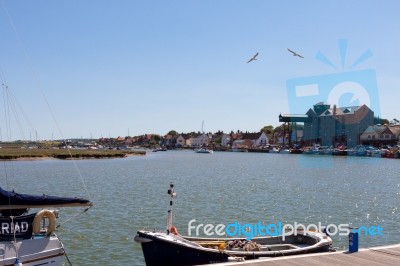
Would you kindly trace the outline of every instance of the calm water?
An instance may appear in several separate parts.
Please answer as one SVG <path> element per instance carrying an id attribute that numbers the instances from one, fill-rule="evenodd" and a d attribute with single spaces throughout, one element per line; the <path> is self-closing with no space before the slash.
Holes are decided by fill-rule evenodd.
<path id="1" fill-rule="evenodd" d="M 360 236 L 360 247 L 366 247 L 400 243 L 399 215 L 400 195 L 400 159 L 390 159 L 296 155 L 282 154 L 241 153 L 216 152 L 212 154 L 197 154 L 191 151 L 169 151 L 155 153 L 149 152 L 146 156 L 104 160 L 85 160 L 76 162 L 95 204 L 94 208 L 61 226 L 58 233 L 73 265 L 145 265 L 140 246 L 132 240 L 138 229 L 154 229 L 165 230 L 167 217 L 168 199 L 167 190 L 170 182 L 174 182 L 178 196 L 174 203 L 174 222 L 181 234 L 188 234 L 187 224 L 192 219 L 196 219 L 197 223 L 227 224 L 236 221 L 243 223 L 255 223 L 260 220 L 266 223 L 302 223 L 307 225 L 320 222 L 324 225 L 342 223 L 367 226 L 378 225 L 383 227 L 384 236 Z M 55 195 L 87 196 L 71 161 L 49 160 L 30 162 L 15 162 L 7 166 L 7 179 L 2 168 L 1 183 L 8 182 L 8 186 L 14 185 L 18 192 L 29 193 L 43 192 Z M 78 212 L 74 208 L 62 210 L 59 222 L 65 221 Z M 347 248 L 347 237 L 334 236 L 334 246 L 343 249 Z"/>

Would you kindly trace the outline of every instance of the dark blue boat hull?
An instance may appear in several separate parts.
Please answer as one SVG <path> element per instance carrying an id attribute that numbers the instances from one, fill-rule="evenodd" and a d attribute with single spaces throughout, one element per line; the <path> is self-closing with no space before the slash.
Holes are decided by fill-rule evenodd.
<path id="1" fill-rule="evenodd" d="M 228 260 L 228 255 L 224 253 L 217 251 L 213 252 L 196 249 L 182 245 L 172 245 L 170 243 L 161 239 L 153 238 L 151 242 L 141 243 L 142 248 L 145 260 L 147 266 L 185 266 L 207 264 L 227 262 Z M 138 233 L 139 236 L 145 236 L 139 232 Z M 144 237 L 149 238 L 149 234 Z"/>

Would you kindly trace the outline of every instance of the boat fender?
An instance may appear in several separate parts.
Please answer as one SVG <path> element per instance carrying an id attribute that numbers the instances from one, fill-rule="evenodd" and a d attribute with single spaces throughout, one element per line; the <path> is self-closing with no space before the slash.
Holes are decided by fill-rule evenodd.
<path id="1" fill-rule="evenodd" d="M 55 231 L 56 227 L 56 219 L 55 215 L 52 211 L 45 209 L 37 213 L 33 221 L 33 233 L 37 234 L 40 233 L 41 227 L 41 221 L 45 218 L 47 218 L 49 222 L 48 221 L 47 233 L 48 235 Z"/>
<path id="2" fill-rule="evenodd" d="M 177 235 L 179 235 L 179 233 L 176 227 L 174 226 L 172 226 L 170 230 L 171 233 Z"/>

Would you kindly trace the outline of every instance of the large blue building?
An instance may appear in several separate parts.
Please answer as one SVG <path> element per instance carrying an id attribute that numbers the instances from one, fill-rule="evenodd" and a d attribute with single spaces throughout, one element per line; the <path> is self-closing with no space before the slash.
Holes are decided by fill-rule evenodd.
<path id="1" fill-rule="evenodd" d="M 311 145 L 315 143 L 325 146 L 331 146 L 344 145 L 348 147 L 353 147 L 360 143 L 360 136 L 364 131 L 365 129 L 374 124 L 374 112 L 365 105 L 344 107 L 336 107 L 336 105 L 331 106 L 322 102 L 316 104 L 307 111 L 305 115 L 280 115 L 278 119 L 282 122 L 300 122 L 304 123 L 303 142 L 306 145 Z"/>

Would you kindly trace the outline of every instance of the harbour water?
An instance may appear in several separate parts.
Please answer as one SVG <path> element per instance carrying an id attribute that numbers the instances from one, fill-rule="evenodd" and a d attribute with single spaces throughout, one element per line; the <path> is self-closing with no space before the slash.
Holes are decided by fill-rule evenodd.
<path id="1" fill-rule="evenodd" d="M 195 224 L 228 224 L 236 221 L 240 223 L 293 223 L 330 225 L 349 224 L 355 226 L 382 226 L 384 236 L 370 236 L 360 235 L 360 248 L 400 243 L 400 177 L 400 160 L 357 157 L 342 157 L 257 153 L 213 152 L 215 154 L 200 154 L 189 151 L 169 151 L 155 153 L 149 152 L 144 156 L 134 156 L 122 159 L 75 161 L 96 206 L 85 213 L 65 223 L 59 228 L 58 235 L 63 242 L 68 256 L 73 265 L 87 266 L 92 265 L 145 265 L 140 245 L 134 242 L 133 237 L 138 229 L 166 230 L 168 202 L 167 188 L 172 181 L 178 196 L 174 202 L 174 224 L 182 235 L 188 234 L 188 222 L 196 218 Z M 17 192 L 30 193 L 45 192 L 49 194 L 87 197 L 71 161 L 45 160 L 12 162 L 12 174 L 7 173 L 7 180 L 1 175 L 1 182 L 13 184 Z M 347 236 L 333 236 L 334 247 L 346 250 L 348 242 Z M 77 212 L 72 209 L 63 209 L 58 222 L 65 221 Z"/>

